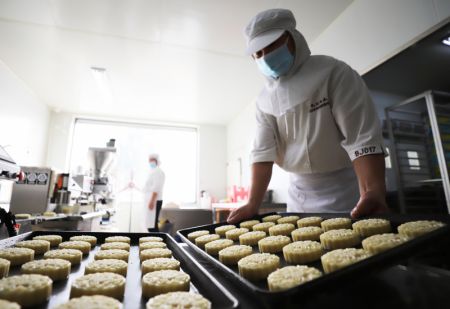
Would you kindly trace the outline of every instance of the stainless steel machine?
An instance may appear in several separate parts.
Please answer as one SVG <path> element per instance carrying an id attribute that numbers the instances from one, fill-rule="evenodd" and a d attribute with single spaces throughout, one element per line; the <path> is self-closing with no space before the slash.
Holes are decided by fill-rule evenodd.
<path id="1" fill-rule="evenodd" d="M 71 197 L 75 204 L 79 204 L 84 205 L 88 204 L 92 202 L 91 197 L 93 190 L 93 186 L 94 182 L 92 177 L 84 175 L 76 175 L 69 178 L 69 182 L 68 189 L 71 193 Z"/>
<path id="2" fill-rule="evenodd" d="M 52 169 L 44 167 L 36 167 L 22 166 L 21 168 L 25 176 L 22 180 L 18 180 L 14 185 L 11 200 L 11 211 L 15 214 L 21 213 L 36 214 L 41 214 L 47 211 L 54 211 L 54 205 L 49 203 L 54 182 L 54 172 Z"/>
<path id="3" fill-rule="evenodd" d="M 95 202 L 98 203 L 111 205 L 114 198 L 113 193 L 112 177 L 110 173 L 116 155 L 115 140 L 111 139 L 106 145 L 106 147 L 91 147 L 88 151 L 88 155 L 90 166 L 90 171 L 93 178 L 93 193 Z"/>

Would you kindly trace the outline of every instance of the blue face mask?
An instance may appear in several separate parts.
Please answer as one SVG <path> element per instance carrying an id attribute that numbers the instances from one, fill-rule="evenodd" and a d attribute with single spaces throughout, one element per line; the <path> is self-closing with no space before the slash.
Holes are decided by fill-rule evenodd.
<path id="1" fill-rule="evenodd" d="M 155 162 L 151 162 L 148 164 L 151 166 L 149 167 L 153 169 L 157 167 L 157 164 Z"/>
<path id="2" fill-rule="evenodd" d="M 288 72 L 292 66 L 294 62 L 294 57 L 291 53 L 288 48 L 287 43 L 265 55 L 255 60 L 258 66 L 258 67 L 263 74 L 269 77 L 276 78 Z"/>

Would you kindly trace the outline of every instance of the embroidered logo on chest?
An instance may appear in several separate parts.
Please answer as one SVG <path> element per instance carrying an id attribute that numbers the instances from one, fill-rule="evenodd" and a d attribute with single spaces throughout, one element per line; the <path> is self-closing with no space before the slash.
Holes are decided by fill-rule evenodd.
<path id="1" fill-rule="evenodd" d="M 324 97 L 318 101 L 310 104 L 310 108 L 309 113 L 311 113 L 316 111 L 321 108 L 326 106 L 329 105 L 329 101 L 327 97 Z"/>

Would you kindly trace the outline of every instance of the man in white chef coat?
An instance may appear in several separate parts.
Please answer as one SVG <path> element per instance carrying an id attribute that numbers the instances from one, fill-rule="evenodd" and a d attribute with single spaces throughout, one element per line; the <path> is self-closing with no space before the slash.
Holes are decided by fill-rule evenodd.
<path id="1" fill-rule="evenodd" d="M 296 21 L 291 11 L 283 9 L 271 9 L 257 14 L 245 28 L 248 55 L 252 56 L 262 74 L 266 77 L 265 84 L 256 101 L 257 131 L 251 156 L 252 170 L 252 181 L 248 203 L 230 214 L 228 221 L 234 223 L 256 214 L 269 184 L 274 162 L 290 174 L 289 199 L 287 205 L 287 212 L 350 212 L 353 217 L 383 212 L 387 210 L 385 199 L 385 168 L 381 129 L 374 106 L 362 78 L 349 66 L 343 62 L 328 56 L 312 56 L 303 35 L 295 29 Z"/>
<path id="2" fill-rule="evenodd" d="M 149 157 L 149 166 L 150 170 L 144 189 L 144 201 L 146 209 L 145 216 L 145 223 L 147 229 L 154 228 L 158 229 L 158 220 L 160 212 L 163 202 L 163 190 L 165 179 L 165 175 L 160 166 L 160 160 L 158 154 L 150 154 Z"/>

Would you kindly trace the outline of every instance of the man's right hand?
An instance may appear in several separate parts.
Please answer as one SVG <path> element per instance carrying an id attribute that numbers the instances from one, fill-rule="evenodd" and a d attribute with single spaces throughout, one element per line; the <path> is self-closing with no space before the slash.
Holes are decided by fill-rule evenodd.
<path id="1" fill-rule="evenodd" d="M 227 220 L 228 223 L 233 224 L 238 222 L 252 217 L 258 213 L 258 208 L 248 204 L 245 205 L 239 208 L 233 210 L 230 214 Z"/>

